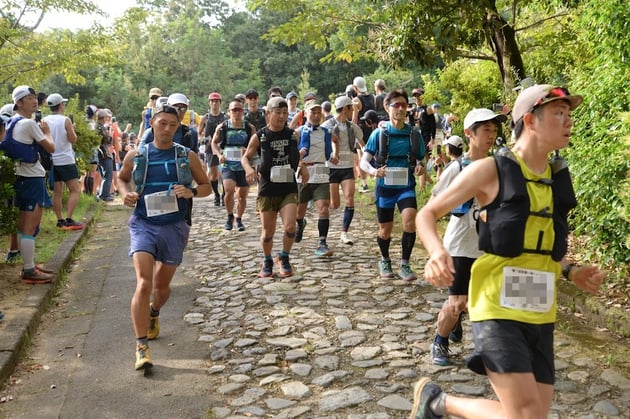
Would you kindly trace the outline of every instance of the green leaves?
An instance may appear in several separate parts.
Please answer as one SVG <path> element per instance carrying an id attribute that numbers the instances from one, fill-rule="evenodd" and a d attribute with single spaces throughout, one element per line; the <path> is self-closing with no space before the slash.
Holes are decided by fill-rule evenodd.
<path id="1" fill-rule="evenodd" d="M 627 91 L 627 82 L 630 78 L 630 69 L 627 62 L 630 45 L 627 34 L 630 11 L 625 2 L 617 0 L 603 2 L 591 0 L 584 3 L 576 21 L 576 27 L 582 29 L 577 34 L 576 40 L 581 66 L 571 68 L 572 89 L 585 97 L 584 105 L 576 110 L 573 145 L 567 151 L 581 205 L 575 213 L 573 222 L 577 233 L 589 236 L 590 251 L 587 256 L 594 259 L 600 258 L 611 265 L 624 266 L 626 275 L 630 258 L 630 137 L 630 101 Z"/>

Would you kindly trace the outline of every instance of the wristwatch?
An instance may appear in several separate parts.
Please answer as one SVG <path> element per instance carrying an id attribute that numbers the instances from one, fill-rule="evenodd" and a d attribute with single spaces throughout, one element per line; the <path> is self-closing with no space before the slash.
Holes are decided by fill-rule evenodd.
<path id="1" fill-rule="evenodd" d="M 567 279 L 568 280 L 570 280 L 569 275 L 572 268 L 576 267 L 576 265 L 572 263 L 570 263 L 563 267 L 562 272 L 563 277 Z"/>
<path id="2" fill-rule="evenodd" d="M 191 190 L 193 194 L 193 195 L 195 198 L 198 194 L 198 192 L 197 188 L 193 187 L 192 189 L 191 187 Z"/>

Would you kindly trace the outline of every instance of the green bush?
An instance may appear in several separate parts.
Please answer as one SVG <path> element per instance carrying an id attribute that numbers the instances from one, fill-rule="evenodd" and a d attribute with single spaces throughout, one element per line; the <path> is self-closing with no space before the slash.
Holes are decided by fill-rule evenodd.
<path id="1" fill-rule="evenodd" d="M 572 70 L 572 89 L 584 96 L 584 104 L 576 110 L 572 144 L 566 152 L 580 203 L 573 215 L 573 223 L 577 234 L 588 236 L 588 248 L 584 255 L 588 259 L 595 260 L 627 276 L 630 259 L 630 198 L 628 194 L 630 183 L 630 106 L 627 84 L 630 79 L 630 68 L 628 64 L 630 49 L 630 39 L 627 35 L 627 23 L 630 19 L 630 10 L 624 0 L 613 0 L 602 3 L 591 0 L 582 5 L 583 13 L 579 14 L 577 27 L 590 28 L 578 34 L 579 49 L 582 62 Z"/>
<path id="2" fill-rule="evenodd" d="M 18 214 L 17 208 L 12 205 L 13 198 L 15 194 L 13 186 L 15 179 L 15 172 L 13 160 L 7 157 L 0 151 L 0 235 L 5 235 L 9 233 L 15 232 L 15 228 Z"/>

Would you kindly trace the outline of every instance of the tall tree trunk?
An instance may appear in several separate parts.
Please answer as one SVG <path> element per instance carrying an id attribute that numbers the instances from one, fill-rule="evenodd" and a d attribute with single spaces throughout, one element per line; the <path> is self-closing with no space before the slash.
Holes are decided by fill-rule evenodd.
<path id="1" fill-rule="evenodd" d="M 523 61 L 515 37 L 514 29 L 510 26 L 508 22 L 499 15 L 494 1 L 490 1 L 484 26 L 489 45 L 495 55 L 496 60 L 501 76 L 505 93 L 508 94 L 517 83 L 519 81 L 526 77 Z"/>

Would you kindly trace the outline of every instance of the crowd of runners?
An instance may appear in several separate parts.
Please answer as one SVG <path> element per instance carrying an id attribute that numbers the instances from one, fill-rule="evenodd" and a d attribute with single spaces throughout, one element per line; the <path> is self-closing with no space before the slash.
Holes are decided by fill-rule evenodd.
<path id="1" fill-rule="evenodd" d="M 433 364 L 449 365 L 449 342 L 462 340 L 461 318 L 467 312 L 472 322 L 475 349 L 467 364 L 474 371 L 488 376 L 499 400 L 468 399 L 449 395 L 428 379 L 418 381 L 412 418 L 440 418 L 447 414 L 462 417 L 546 417 L 553 397 L 553 328 L 556 312 L 555 283 L 562 275 L 587 292 L 596 293 L 606 274 L 594 266 L 579 266 L 566 260 L 568 228 L 567 213 L 577 204 L 567 166 L 557 152 L 568 145 L 572 123 L 571 112 L 582 103 L 582 97 L 553 85 L 532 85 L 522 90 L 512 108 L 504 108 L 500 114 L 485 108 L 471 109 L 463 118 L 463 136 L 451 135 L 457 116 L 440 114 L 441 104 L 423 105 L 423 88 L 388 90 L 383 80 L 375 81 L 375 95 L 369 92 L 365 78 L 356 77 L 343 94 L 329 101 L 310 92 L 304 95 L 301 110 L 296 92 L 283 93 L 280 87 L 269 88 L 265 106 L 259 106 L 259 93 L 255 88 L 225 100 L 220 91 L 209 92 L 207 114 L 195 114 L 183 92 L 165 96 L 160 88 L 151 88 L 137 137 L 126 127 L 126 144 L 122 147 L 123 133 L 115 140 L 115 121 L 110 110 L 88 107 L 87 114 L 102 139 L 92 161 L 102 178 L 97 197 L 107 202 L 117 190 L 125 205 L 135 208 L 129 224 L 137 287 L 131 302 L 131 315 L 136 337 L 136 370 L 153 366 L 148 341 L 159 336 L 159 312 L 170 296 L 170 283 L 183 255 L 191 223 L 193 198 L 214 195 L 214 204 L 226 210 L 225 230 L 246 230 L 242 217 L 251 185 L 257 186 L 256 208 L 261 222 L 260 244 L 262 251 L 260 278 L 291 277 L 294 273 L 290 257 L 293 244 L 303 240 L 309 204 L 316 210 L 318 238 L 312 249 L 319 258 L 333 256 L 328 244 L 330 209 L 340 209 L 343 194 L 343 219 L 340 242 L 352 246 L 351 226 L 354 215 L 354 193 L 369 191 L 367 179 L 372 176 L 378 229 L 376 240 L 381 256 L 375 268 L 382 279 L 418 279 L 409 262 L 418 234 L 429 255 L 423 277 L 435 286 L 448 287 L 449 296 L 438 316 L 436 334 L 430 350 Z M 71 120 L 62 116 L 40 121 L 33 117 L 38 111 L 37 93 L 26 85 L 15 89 L 5 139 L 25 145 L 37 143 L 52 154 L 55 190 L 65 182 L 71 192 L 79 174 L 70 168 L 74 162 L 56 159 L 56 153 L 74 140 Z M 10 252 L 20 252 L 24 261 L 22 277 L 26 283 L 50 283 L 52 275 L 33 263 L 34 242 L 43 209 L 51 204 L 45 185 L 45 170 L 38 158 L 17 163 L 16 204 L 20 210 L 16 248 L 12 242 Z M 389 250 L 397 207 L 401 222 L 401 257 L 395 273 Z M 513 148 L 503 146 L 487 159 L 509 117 Z M 53 94 L 45 99 L 53 114 L 63 115 L 64 97 Z M 428 203 L 418 212 L 416 192 L 434 183 Z M 279 214 L 283 226 L 281 250 L 273 255 L 273 239 Z M 70 202 L 65 217 L 58 215 L 60 228 L 82 228 L 71 216 Z M 451 214 L 443 239 L 436 231 L 437 220 Z"/>

